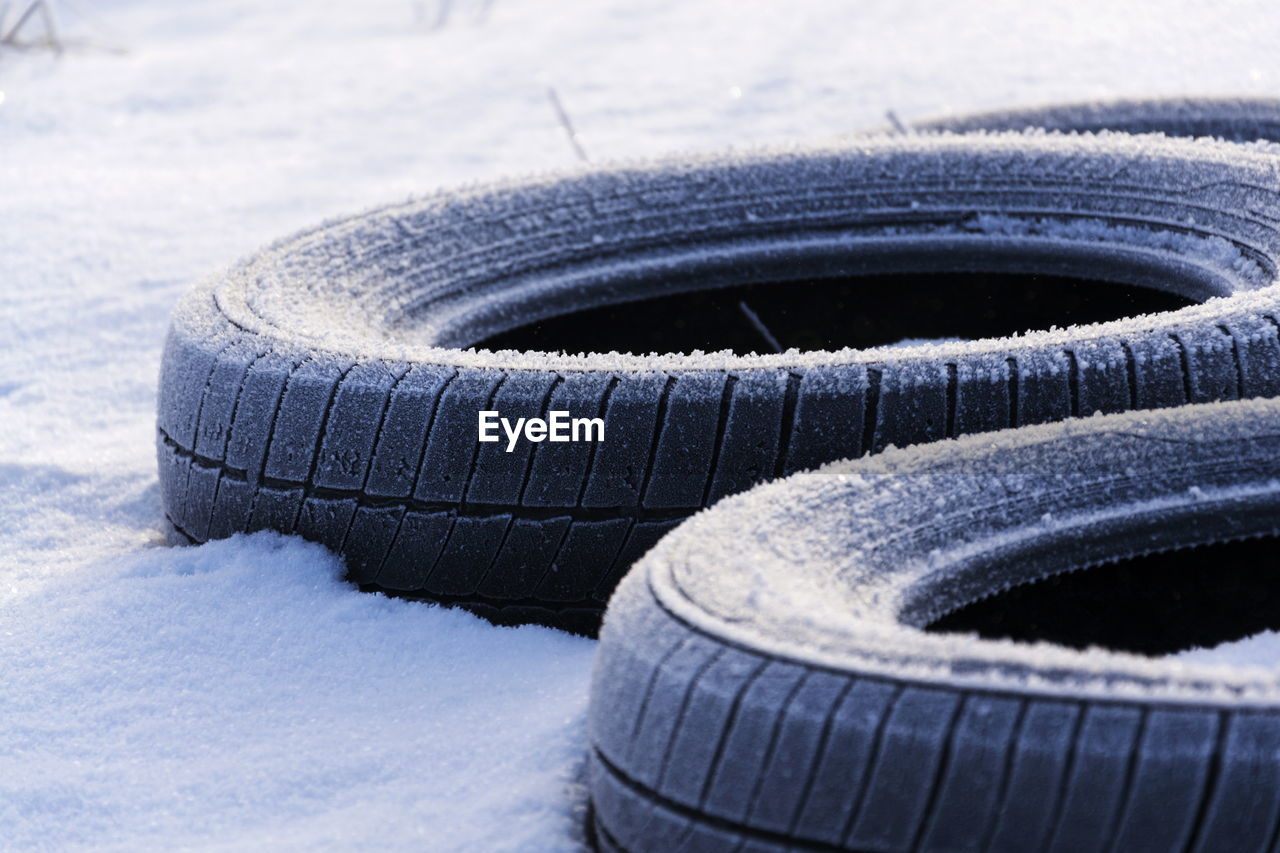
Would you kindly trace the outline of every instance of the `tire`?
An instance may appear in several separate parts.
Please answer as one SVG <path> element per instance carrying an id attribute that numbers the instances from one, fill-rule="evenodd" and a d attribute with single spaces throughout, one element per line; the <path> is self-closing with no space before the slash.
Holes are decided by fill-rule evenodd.
<path id="1" fill-rule="evenodd" d="M 977 131 L 1124 132 L 1135 134 L 1157 133 L 1172 137 L 1208 137 L 1239 142 L 1280 139 L 1280 98 L 1170 98 L 1085 102 L 975 113 L 910 123 L 910 131 L 964 133 Z"/>
<path id="2" fill-rule="evenodd" d="M 727 499 L 663 539 L 623 580 L 605 616 L 590 699 L 590 782 L 597 832 L 604 850 L 647 851 L 794 850 L 925 851 L 1249 851 L 1270 849 L 1280 823 L 1280 687 L 1271 671 L 922 631 L 944 613 L 1010 586 L 1144 552 L 1280 533 L 1280 400 L 1254 400 L 1094 418 L 948 441 L 825 467 Z"/>
<path id="3" fill-rule="evenodd" d="M 618 579 L 659 537 L 699 509 L 765 480 L 885 448 L 1093 413 L 1280 394 L 1277 159 L 1260 148 L 1215 142 L 1112 137 L 1095 139 L 1009 135 L 864 140 L 843 146 L 735 155 L 612 168 L 427 198 L 331 223 L 280 242 L 188 293 L 175 311 L 165 351 L 159 392 L 158 451 L 164 512 L 182 541 L 199 542 L 265 527 L 317 540 L 345 556 L 351 580 L 364 587 L 466 604 L 500 622 L 539 621 L 590 632 Z M 941 271 L 1049 272 L 1147 286 L 1208 304 L 1115 322 L 962 343 L 773 354 L 573 355 L 468 349 L 479 340 L 539 318 L 669 293 L 740 283 L 868 273 Z M 512 418 L 559 410 L 604 420 L 604 442 L 480 444 L 477 411 L 496 410 Z"/>

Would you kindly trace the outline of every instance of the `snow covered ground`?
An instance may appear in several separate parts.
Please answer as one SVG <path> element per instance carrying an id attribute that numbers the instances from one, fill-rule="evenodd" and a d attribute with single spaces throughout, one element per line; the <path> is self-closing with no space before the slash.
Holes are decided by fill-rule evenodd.
<path id="1" fill-rule="evenodd" d="M 514 173 L 572 167 L 576 158 L 547 96 L 553 86 L 593 160 L 834 134 L 882 123 L 888 108 L 906 120 L 951 111 L 1110 95 L 1280 92 L 1280 20 L 1273 3 L 1049 2 L 948 3 L 876 0 L 746 4 L 732 0 L 537 2 L 530 0 L 372 0 L 358 3 L 54 1 L 74 46 L 63 55 L 0 48 L 0 844 L 11 849 L 297 849 L 574 850 L 580 842 L 582 718 L 593 644 L 540 628 L 498 629 L 465 614 L 360 594 L 340 582 L 338 562 L 319 547 L 267 535 L 175 551 L 161 546 L 153 441 L 154 382 L 168 310 L 189 283 L 272 238 L 326 217 L 438 187 Z M 1255 657 L 1276 645 L 1273 636 L 1254 643 Z M 1219 653 L 1246 658 L 1248 643 Z"/>

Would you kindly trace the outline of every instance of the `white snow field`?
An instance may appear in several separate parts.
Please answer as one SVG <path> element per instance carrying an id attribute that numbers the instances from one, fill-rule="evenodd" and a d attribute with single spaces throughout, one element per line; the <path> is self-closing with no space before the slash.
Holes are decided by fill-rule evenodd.
<path id="1" fill-rule="evenodd" d="M 168 311 L 186 286 L 265 242 L 322 219 L 446 185 L 573 166 L 578 157 L 547 96 L 553 86 L 587 155 L 596 160 L 831 135 L 882 123 L 887 109 L 908 120 L 954 111 L 1113 95 L 1274 94 L 1280 90 L 1280 19 L 1273 2 L 1202 4 L 1080 2 L 958 4 L 877 0 L 747 4 L 730 0 L 562 2 L 519 0 L 221 3 L 52 1 L 69 44 L 64 54 L 0 47 L 0 848 L 19 850 L 278 849 L 573 850 L 581 846 L 583 715 L 594 644 L 541 628 L 497 628 L 463 613 L 362 594 L 341 582 L 338 561 L 319 547 L 266 534 L 182 550 L 162 546 L 153 444 L 155 382 Z M 1232 660 L 1273 659 L 1276 637 L 1213 651 Z"/>

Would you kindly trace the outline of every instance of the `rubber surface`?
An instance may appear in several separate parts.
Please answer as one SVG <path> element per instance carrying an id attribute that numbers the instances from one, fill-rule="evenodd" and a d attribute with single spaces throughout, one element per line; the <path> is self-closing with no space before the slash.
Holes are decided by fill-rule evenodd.
<path id="1" fill-rule="evenodd" d="M 665 537 L 624 579 L 605 617 L 590 698 L 591 792 L 603 849 L 631 851 L 1103 851 L 1251 851 L 1273 849 L 1280 827 L 1280 686 L 1271 668 L 1245 669 L 923 631 L 937 616 L 1009 586 L 1143 552 L 1280 532 L 1280 400 L 1212 404 L 1094 418 L 938 443 L 825 467 L 730 498 Z"/>
<path id="2" fill-rule="evenodd" d="M 1178 137 L 1209 137 L 1241 142 L 1280 139 L 1280 98 L 1200 98 L 1128 99 L 1060 104 L 976 113 L 910 123 L 908 130 L 928 132 L 1016 131 L 1031 130 L 1070 132 L 1093 132 L 1110 131 L 1143 134 L 1157 133 Z"/>
<path id="3" fill-rule="evenodd" d="M 589 630 L 620 576 L 667 531 L 698 509 L 754 484 L 837 459 L 953 436 L 1084 415 L 1280 393 L 1277 158 L 1270 147 L 1143 137 L 994 134 L 869 139 L 828 147 L 759 152 L 606 168 L 425 198 L 329 224 L 282 241 L 190 292 L 175 313 L 162 365 L 157 445 L 165 513 L 185 541 L 200 542 L 262 527 L 301 534 L 342 552 L 353 580 L 366 586 L 467 603 L 506 621 L 546 621 Z M 967 343 L 783 354 L 587 355 L 479 351 L 466 348 L 506 329 L 585 307 L 730 284 L 872 273 L 968 270 L 1082 276 L 1148 286 L 1209 303 L 1130 320 Z M 605 440 L 598 443 L 478 444 L 476 412 L 482 408 L 513 418 L 560 410 L 605 420 Z"/>

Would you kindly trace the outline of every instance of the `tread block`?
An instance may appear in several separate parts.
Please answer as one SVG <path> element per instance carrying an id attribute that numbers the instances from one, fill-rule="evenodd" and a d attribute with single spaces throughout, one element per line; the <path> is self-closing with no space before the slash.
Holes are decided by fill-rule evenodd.
<path id="1" fill-rule="evenodd" d="M 234 477 L 224 476 L 219 484 L 208 530 L 208 539 L 224 539 L 237 532 L 247 529 L 253 500 L 253 488 L 246 482 Z"/>
<path id="2" fill-rule="evenodd" d="M 294 368 L 294 362 L 278 355 L 268 354 L 252 364 L 246 373 L 234 416 L 225 456 L 228 466 L 245 473 L 254 483 L 260 478 L 265 461 L 267 446 L 287 381 Z"/>
<path id="3" fill-rule="evenodd" d="M 280 403 L 268 449 L 264 477 L 302 484 L 307 483 L 313 467 L 336 388 L 346 366 L 330 362 L 310 361 L 300 366 L 288 379 Z"/>
<path id="4" fill-rule="evenodd" d="M 161 439 L 157 441 L 158 477 L 162 505 L 172 524 L 181 528 L 189 470 L 192 463 L 191 457 L 184 453 L 179 453 Z"/>
<path id="5" fill-rule="evenodd" d="M 837 846 L 843 843 L 846 826 L 855 816 L 852 812 L 858 802 L 866 793 L 870 764 L 875 758 L 878 736 L 886 716 L 897 699 L 898 688 L 885 682 L 858 680 L 833 710 L 825 748 L 816 767 L 812 769 L 813 776 L 807 799 L 802 802 L 797 831 L 807 837 Z"/>
<path id="6" fill-rule="evenodd" d="M 199 406 L 199 419 L 194 446 L 187 446 L 197 454 L 209 459 L 222 459 L 225 455 L 234 413 L 248 370 L 262 352 L 262 348 L 254 348 L 247 344 L 238 344 L 222 352 L 216 361 L 207 389 Z"/>
<path id="7" fill-rule="evenodd" d="M 759 786 L 763 783 L 766 767 L 776 753 L 786 715 L 795 693 L 804 681 L 805 671 L 801 668 L 777 661 L 768 663 L 743 693 L 731 728 L 726 734 L 721 759 L 710 782 L 704 808 L 707 813 L 740 823 L 746 819 Z"/>
<path id="8" fill-rule="evenodd" d="M 1067 356 L 1061 351 L 1046 351 L 1042 349 L 1017 350 L 1011 354 L 1016 358 L 1019 369 L 1017 416 L 1021 425 L 1038 424 L 1061 420 L 1071 416 L 1072 411 L 1071 368 Z"/>
<path id="9" fill-rule="evenodd" d="M 787 832 L 806 800 L 806 783 L 818 761 L 818 754 L 834 708 L 852 684 L 849 678 L 818 671 L 810 674 L 787 707 L 781 711 L 777 745 L 769 762 L 764 768 L 758 793 L 745 818 L 753 825 L 777 833 Z"/>
<path id="10" fill-rule="evenodd" d="M 1280 323 L 1275 318 L 1255 315 L 1244 315 L 1229 320 L 1224 324 L 1235 338 L 1239 351 L 1243 390 L 1246 397 L 1267 397 L 1280 396 Z"/>
<path id="11" fill-rule="evenodd" d="M 378 438 L 365 487 L 366 494 L 381 497 L 406 498 L 410 496 L 424 453 L 437 405 L 442 392 L 457 374 L 454 369 L 416 364 L 393 388 Z"/>
<path id="12" fill-rule="evenodd" d="M 976 695 L 968 700 L 956 725 L 945 775 L 940 784 L 932 817 L 926 828 L 920 849 L 924 851 L 981 851 L 984 836 L 992 815 L 998 811 L 997 797 L 1000 793 L 1014 729 L 1022 710 L 1022 704 L 1019 700 Z"/>
<path id="13" fill-rule="evenodd" d="M 362 584 L 373 583 L 379 569 L 387 558 L 388 554 L 404 513 L 403 507 L 359 507 L 353 519 L 343 555 L 348 569 L 348 580 Z"/>
<path id="14" fill-rule="evenodd" d="M 625 573 L 666 534 L 680 523 L 680 519 L 663 521 L 647 522 L 637 522 L 632 525 L 621 548 L 610 569 L 601 576 L 600 582 L 595 588 L 592 594 L 597 601 L 606 601 Z"/>
<path id="15" fill-rule="evenodd" d="M 314 486 L 355 491 L 363 488 L 377 437 L 389 399 L 389 391 L 406 369 L 404 365 L 388 365 L 381 362 L 358 364 L 348 372 L 336 390 L 331 411 L 325 427 L 314 477 Z"/>
<path id="16" fill-rule="evenodd" d="M 530 597 L 546 573 L 547 569 L 569 528 L 571 519 L 567 516 L 544 520 L 517 519 L 513 521 L 491 570 L 480 583 L 477 591 L 486 597 L 502 599 L 518 599 Z"/>
<path id="17" fill-rule="evenodd" d="M 662 663 L 653 681 L 653 687 L 627 754 L 618 761 L 631 778 L 653 790 L 663 769 L 668 748 L 680 734 L 680 716 L 688 695 L 692 695 L 696 686 L 690 683 L 722 654 L 711 642 L 698 638 L 691 638 Z"/>
<path id="18" fill-rule="evenodd" d="M 778 453 L 788 376 L 784 371 L 750 371 L 740 374 L 733 387 L 722 438 L 706 502 L 708 506 L 726 495 L 742 492 L 758 483 L 773 477 Z"/>
<path id="19" fill-rule="evenodd" d="M 1111 841 L 1110 833 L 1121 808 L 1128 781 L 1128 769 L 1144 714 L 1140 709 L 1118 706 L 1089 705 L 1086 710 L 1075 745 L 1075 758 L 1061 810 L 1058 827 L 1048 849 L 1061 852 L 1102 849 Z"/>
<path id="20" fill-rule="evenodd" d="M 207 541 L 209 527 L 214 507 L 214 500 L 222 474 L 220 469 L 194 463 L 188 468 L 189 474 L 186 485 L 185 498 L 181 507 L 181 517 L 178 524 L 188 536 L 197 541 Z"/>
<path id="21" fill-rule="evenodd" d="M 867 387 L 866 369 L 861 364 L 838 368 L 827 366 L 809 368 L 803 373 L 798 389 L 791 438 L 784 467 L 784 475 L 810 469 L 834 460 L 855 457 L 860 454 Z"/>
<path id="22" fill-rule="evenodd" d="M 640 504 L 641 494 L 649 464 L 650 449 L 656 441 L 657 415 L 669 380 L 663 373 L 621 375 L 610 396 L 604 417 L 606 441 L 598 444 L 581 502 L 584 507 L 634 507 Z"/>
<path id="23" fill-rule="evenodd" d="M 1129 370 L 1128 355 L 1119 340 L 1084 340 L 1072 346 L 1070 351 L 1074 357 L 1077 382 L 1077 406 L 1079 416 L 1087 417 L 1099 412 L 1106 414 L 1128 410 L 1131 406 L 1131 400 L 1128 376 Z"/>
<path id="24" fill-rule="evenodd" d="M 474 469 L 464 499 L 467 504 L 518 505 L 531 459 L 535 449 L 550 442 L 535 443 L 520 437 L 508 453 L 508 438 L 500 427 L 496 430 L 498 441 L 478 444 Z M 549 396 L 559 383 L 558 377 L 553 373 L 531 371 L 510 373 L 496 393 L 487 409 L 497 411 L 514 426 L 518 418 L 544 417 L 546 413 Z M 472 441 L 476 442 L 478 434 L 477 424 L 478 414 L 473 414 Z"/>
<path id="25" fill-rule="evenodd" d="M 1186 400 L 1181 362 L 1182 357 L 1179 345 L 1165 333 L 1159 332 L 1133 338 L 1126 342 L 1134 362 L 1133 370 L 1136 387 L 1135 397 L 1139 409 L 1153 409 L 1184 404 Z"/>
<path id="26" fill-rule="evenodd" d="M 870 849 L 908 849 L 923 818 L 947 742 L 952 735 L 953 721 L 962 698 L 953 691 L 906 687 L 890 711 L 880 736 L 879 751 L 870 772 L 867 791 L 845 846 Z"/>
<path id="27" fill-rule="evenodd" d="M 1234 338 L 1226 329 L 1215 326 L 1191 330 L 1179 331 L 1177 335 L 1186 351 L 1186 362 L 1190 392 L 1190 403 L 1238 399 L 1241 379 Z"/>
<path id="28" fill-rule="evenodd" d="M 880 381 L 874 433 L 870 447 L 878 452 L 889 446 L 903 447 L 937 440 L 945 437 L 947 422 L 949 376 L 945 365 L 928 361 L 917 363 L 879 365 Z"/>
<path id="29" fill-rule="evenodd" d="M 1114 841 L 1116 849 L 1184 849 L 1193 828 L 1216 742 L 1219 717 L 1216 713 L 1160 709 L 1150 712 L 1140 747 L 1129 794 Z"/>
<path id="30" fill-rule="evenodd" d="M 491 565 L 511 520 L 509 514 L 484 517 L 459 517 L 454 522 L 446 544 L 437 562 L 435 570 L 423 581 L 423 589 L 436 594 L 459 596 L 473 594 Z"/>
<path id="31" fill-rule="evenodd" d="M 587 600 L 616 561 L 632 523 L 630 519 L 620 518 L 597 521 L 578 521 L 569 526 L 566 537 L 546 575 L 533 593 L 536 597 L 553 602 L 575 602 Z"/>
<path id="32" fill-rule="evenodd" d="M 1280 816 L 1280 723 L 1272 714 L 1241 711 L 1229 716 L 1221 754 L 1219 773 L 1206 810 L 1198 843 L 1191 849 L 1200 853 L 1232 853 L 1239 850 L 1263 849 L 1271 840 L 1271 832 Z"/>
<path id="33" fill-rule="evenodd" d="M 286 489 L 267 487 L 260 487 L 256 491 L 249 523 L 249 531 L 273 530 L 283 533 L 293 533 L 295 521 L 300 511 L 305 491 L 301 487 Z"/>
<path id="34" fill-rule="evenodd" d="M 174 330 L 167 337 L 162 358 L 158 392 L 158 426 L 161 431 L 182 447 L 189 450 L 194 446 L 199 406 L 215 367 L 218 354 L 227 342 L 193 340 L 185 334 Z"/>
<path id="35" fill-rule="evenodd" d="M 532 464 L 520 503 L 525 506 L 542 507 L 577 507 L 588 473 L 588 467 L 593 455 L 602 452 L 601 447 L 589 442 L 544 442 L 535 446 Z M 604 417 L 603 405 L 606 397 L 611 398 L 610 388 L 622 381 L 607 376 L 591 373 L 569 373 L 554 390 L 547 408 L 551 411 L 568 411 L 571 417 Z M 622 435 L 610 435 L 606 422 L 606 443 L 624 439 Z"/>
<path id="36" fill-rule="evenodd" d="M 955 398 L 952 435 L 962 435 L 997 430 L 1011 426 L 1010 374 L 1011 370 L 1010 359 L 1001 354 L 967 357 L 956 361 Z"/>
<path id="37" fill-rule="evenodd" d="M 303 503 L 297 526 L 297 532 L 308 540 L 317 542 L 336 552 L 340 549 L 357 508 L 356 498 L 332 499 L 308 496 Z"/>
<path id="38" fill-rule="evenodd" d="M 492 408 L 490 403 L 502 380 L 503 374 L 497 371 L 463 370 L 444 390 L 438 403 L 418 474 L 414 497 L 424 502 L 462 503 L 477 451 L 484 446 L 478 443 L 478 411 Z"/>
<path id="39" fill-rule="evenodd" d="M 680 373 L 668 391 L 665 415 L 657 439 L 652 466 L 641 504 L 647 508 L 701 508 L 718 436 L 723 397 L 730 382 L 726 374 L 708 373 Z"/>
<path id="40" fill-rule="evenodd" d="M 759 657 L 727 648 L 692 684 L 687 699 L 678 710 L 672 737 L 665 747 L 665 759 L 657 790 L 660 795 L 691 808 L 701 808 L 703 791 L 710 782 L 724 748 L 724 742 L 739 712 L 744 693 L 766 665 Z"/>
<path id="41" fill-rule="evenodd" d="M 1073 735 L 1083 709 L 1076 703 L 1035 701 L 1029 704 L 1017 739 L 1013 746 L 1014 753 L 1004 801 L 991 835 L 990 850 L 1009 852 L 1045 849 L 1055 802 L 1044 792 L 1060 790 L 1068 765 Z"/>
<path id="42" fill-rule="evenodd" d="M 455 516 L 448 513 L 425 513 L 417 511 L 406 511 L 403 516 L 386 559 L 374 582 L 387 589 L 413 591 L 422 589 L 422 584 L 434 566 L 443 548 Z"/>

